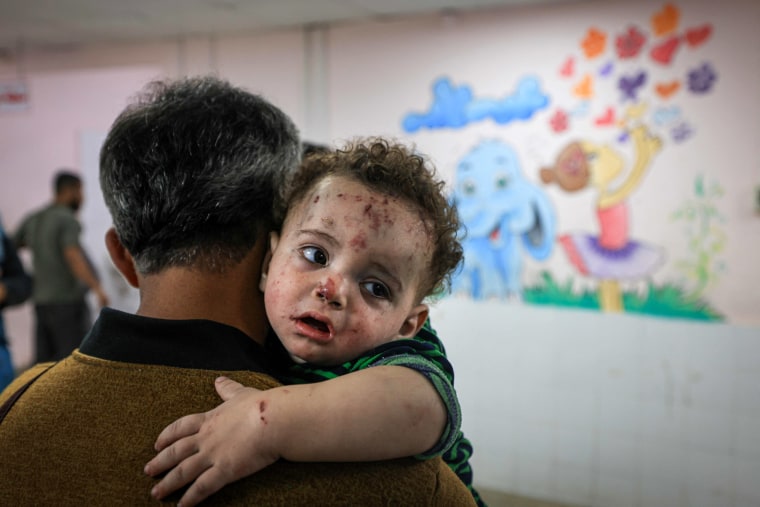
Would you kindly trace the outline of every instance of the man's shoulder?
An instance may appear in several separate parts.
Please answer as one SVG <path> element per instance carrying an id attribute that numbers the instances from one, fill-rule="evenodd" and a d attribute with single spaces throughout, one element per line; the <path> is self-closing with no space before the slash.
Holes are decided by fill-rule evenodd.
<path id="1" fill-rule="evenodd" d="M 30 212 L 23 216 L 19 225 L 16 230 L 15 236 L 20 235 L 24 233 L 38 220 L 40 215 L 43 211 L 43 209 L 37 209 Z"/>
<path id="2" fill-rule="evenodd" d="M 46 223 L 52 220 L 72 220 L 76 221 L 76 218 L 71 211 L 61 206 L 54 204 L 48 204 L 32 211 L 23 217 L 21 222 L 17 230 L 17 235 L 29 230 L 35 227 L 42 222 Z"/>
<path id="3" fill-rule="evenodd" d="M 64 223 L 78 223 L 75 213 L 69 208 L 65 206 L 61 205 L 52 205 L 43 210 L 42 213 Z"/>
<path id="4" fill-rule="evenodd" d="M 405 505 L 447 507 L 466 507 L 475 505 L 472 495 L 462 482 L 440 458 L 421 461 L 410 457 L 387 461 L 356 463 L 297 463 L 281 461 L 259 472 L 254 476 L 243 479 L 223 489 L 208 500 L 208 505 L 241 505 L 254 499 L 258 503 L 266 505 L 293 505 L 372 506 Z"/>
<path id="5" fill-rule="evenodd" d="M 34 379 L 40 374 L 49 368 L 52 363 L 39 363 L 27 369 L 18 375 L 0 394 L 0 406 L 3 404 L 17 392 L 21 389 L 28 383 Z"/>
<path id="6" fill-rule="evenodd" d="M 35 209 L 34 209 L 26 215 L 25 222 L 32 222 L 39 219 L 44 216 L 55 212 L 58 205 L 52 204 L 46 204 Z"/>
<path id="7" fill-rule="evenodd" d="M 209 410 L 220 402 L 212 384 L 215 373 L 165 367 L 114 363 L 75 352 L 38 380 L 31 389 L 33 400 L 25 395 L 2 427 L 5 436 L 12 434 L 14 438 L 0 438 L 0 451 L 11 451 L 23 457 L 24 466 L 1 466 L 0 485 L 14 483 L 5 493 L 0 486 L 0 504 L 5 495 L 17 506 L 19 499 L 32 493 L 40 482 L 54 484 L 43 492 L 47 496 L 38 503 L 53 502 L 56 496 L 78 494 L 84 498 L 98 494 L 103 498 L 119 499 L 133 505 L 142 505 L 152 484 L 150 478 L 138 472 L 155 453 L 152 446 L 160 429 L 181 415 Z M 388 505 L 459 506 L 474 505 L 469 491 L 440 458 L 423 461 L 408 458 L 383 462 L 359 463 L 293 463 L 282 460 L 253 476 L 235 482 L 210 498 L 208 505 L 287 505 L 384 506 Z M 259 372 L 222 372 L 243 384 L 264 389 L 278 385 L 275 380 Z M 55 482 L 59 470 L 43 464 L 66 460 L 77 465 L 67 476 L 67 483 Z M 96 484 L 90 479 L 105 467 L 111 470 L 111 480 Z M 14 384 L 17 389 L 45 367 L 41 365 L 27 372 Z M 47 399 L 46 410 L 38 410 L 42 399 Z"/>

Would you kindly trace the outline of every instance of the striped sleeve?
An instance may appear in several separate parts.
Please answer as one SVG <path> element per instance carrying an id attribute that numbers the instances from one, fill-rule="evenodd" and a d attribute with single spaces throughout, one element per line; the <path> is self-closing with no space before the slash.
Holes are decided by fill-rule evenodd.
<path id="1" fill-rule="evenodd" d="M 307 364 L 291 364 L 287 369 L 287 374 L 279 379 L 287 383 L 296 383 L 315 382 L 329 379 L 373 366 L 402 366 L 414 369 L 426 377 L 435 388 L 445 405 L 447 412 L 447 424 L 439 441 L 429 450 L 417 457 L 425 459 L 441 455 L 449 450 L 456 441 L 460 432 L 461 422 L 461 410 L 453 384 L 454 378 L 453 368 L 446 357 L 444 346 L 427 320 L 414 339 L 405 339 L 393 341 L 382 345 L 353 360 L 332 368 L 322 368 Z"/>

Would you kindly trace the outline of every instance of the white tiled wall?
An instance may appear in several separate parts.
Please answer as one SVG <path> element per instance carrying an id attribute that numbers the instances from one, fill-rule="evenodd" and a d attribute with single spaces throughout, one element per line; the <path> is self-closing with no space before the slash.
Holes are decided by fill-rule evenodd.
<path id="1" fill-rule="evenodd" d="M 581 505 L 608 507 L 739 507 L 760 506 L 760 329 L 645 317 L 628 314 L 612 315 L 593 312 L 448 298 L 437 304 L 432 311 L 433 324 L 445 343 L 456 372 L 456 383 L 464 412 L 464 431 L 476 447 L 472 462 L 477 483 L 488 488 Z"/>

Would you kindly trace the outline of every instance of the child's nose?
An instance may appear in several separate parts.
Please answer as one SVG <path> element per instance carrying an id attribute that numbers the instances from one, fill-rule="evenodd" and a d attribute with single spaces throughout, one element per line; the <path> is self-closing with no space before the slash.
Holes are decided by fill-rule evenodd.
<path id="1" fill-rule="evenodd" d="M 315 288 L 314 292 L 317 297 L 334 308 L 339 309 L 345 307 L 346 303 L 346 294 L 343 285 L 343 279 L 339 277 L 338 278 L 328 277 L 324 282 L 320 281 Z"/>

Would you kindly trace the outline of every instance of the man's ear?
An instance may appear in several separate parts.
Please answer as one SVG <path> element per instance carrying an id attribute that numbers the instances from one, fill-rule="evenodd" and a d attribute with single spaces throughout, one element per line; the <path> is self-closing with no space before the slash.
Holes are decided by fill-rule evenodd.
<path id="1" fill-rule="evenodd" d="M 263 293 L 266 287 L 267 279 L 268 272 L 273 253 L 277 246 L 279 241 L 279 234 L 273 230 L 269 235 L 269 246 L 268 250 L 265 255 L 262 266 L 261 275 L 259 283 L 259 288 Z"/>
<path id="2" fill-rule="evenodd" d="M 139 286 L 138 277 L 133 258 L 121 242 L 114 228 L 110 227 L 106 233 L 105 238 L 106 247 L 113 263 L 117 269 L 131 286 L 138 288 Z"/>
<path id="3" fill-rule="evenodd" d="M 429 307 L 425 304 L 420 304 L 413 308 L 408 315 L 400 328 L 396 339 L 413 338 L 418 332 L 424 324 L 428 317 L 429 311 Z"/>

